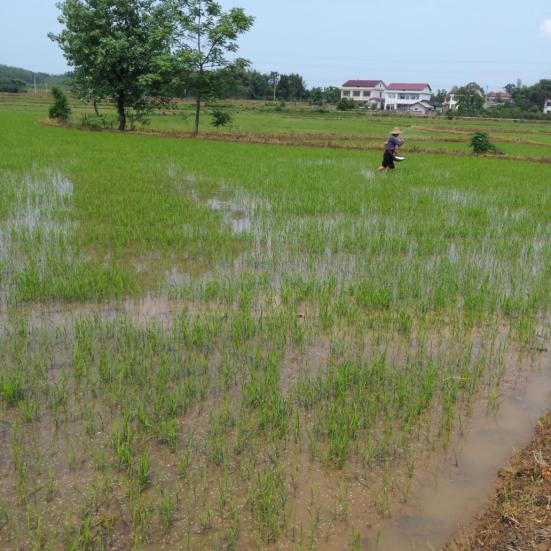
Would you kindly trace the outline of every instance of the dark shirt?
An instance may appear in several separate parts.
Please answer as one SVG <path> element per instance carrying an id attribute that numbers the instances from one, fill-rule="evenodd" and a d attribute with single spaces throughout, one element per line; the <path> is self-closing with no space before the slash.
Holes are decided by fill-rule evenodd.
<path id="1" fill-rule="evenodd" d="M 401 146 L 403 144 L 403 140 L 401 140 L 395 136 L 394 135 L 390 135 L 387 142 L 385 147 L 385 151 L 389 151 L 388 152 L 393 154 L 394 153 L 397 146 Z"/>

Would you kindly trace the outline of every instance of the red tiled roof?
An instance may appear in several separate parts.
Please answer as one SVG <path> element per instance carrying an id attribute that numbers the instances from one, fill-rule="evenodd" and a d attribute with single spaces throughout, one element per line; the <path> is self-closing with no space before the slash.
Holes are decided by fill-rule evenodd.
<path id="1" fill-rule="evenodd" d="M 353 87 L 372 88 L 376 87 L 376 86 L 383 81 L 380 80 L 349 80 L 343 84 L 343 87 Z"/>
<path id="2" fill-rule="evenodd" d="M 390 90 L 421 91 L 428 87 L 431 91 L 430 85 L 426 83 L 391 83 L 386 89 Z"/>
<path id="3" fill-rule="evenodd" d="M 487 95 L 490 97 L 499 97 L 505 99 L 511 99 L 512 97 L 510 93 L 506 92 L 492 92 Z"/>

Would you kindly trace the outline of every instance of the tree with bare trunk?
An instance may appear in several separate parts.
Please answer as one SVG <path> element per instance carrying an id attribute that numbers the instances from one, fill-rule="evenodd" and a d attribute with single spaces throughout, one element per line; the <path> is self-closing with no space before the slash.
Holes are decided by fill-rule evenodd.
<path id="1" fill-rule="evenodd" d="M 69 64 L 73 69 L 73 91 L 84 99 L 99 99 L 108 98 L 114 102 L 118 114 L 119 130 L 125 130 L 129 114 L 134 117 L 148 110 L 153 105 L 162 105 L 159 100 L 172 67 L 172 57 L 170 47 L 174 29 L 172 18 L 172 0 L 64 0 L 56 4 L 61 11 L 59 22 L 64 26 L 59 34 L 50 33 L 50 38 L 59 44 Z"/>
<path id="2" fill-rule="evenodd" d="M 200 122 L 201 101 L 215 98 L 220 69 L 242 68 L 249 63 L 245 60 L 237 58 L 230 60 L 227 56 L 238 51 L 237 38 L 252 27 L 254 18 L 245 14 L 243 8 L 233 8 L 225 12 L 217 1 L 209 0 L 174 0 L 176 7 L 176 28 L 174 46 L 174 54 L 180 75 L 180 83 L 192 92 L 195 99 L 195 115 L 194 134 L 198 135 Z"/>

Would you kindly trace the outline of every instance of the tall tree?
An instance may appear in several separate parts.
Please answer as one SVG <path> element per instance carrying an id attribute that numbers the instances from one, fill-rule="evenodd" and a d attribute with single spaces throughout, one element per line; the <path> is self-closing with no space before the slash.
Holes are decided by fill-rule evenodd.
<path id="1" fill-rule="evenodd" d="M 464 86 L 459 88 L 456 93 L 458 105 L 458 113 L 462 115 L 477 115 L 481 113 L 485 102 L 484 92 L 482 87 L 475 82 L 471 82 Z"/>
<path id="2" fill-rule="evenodd" d="M 437 94 L 434 94 L 432 99 L 435 103 L 442 104 L 444 103 L 448 95 L 448 91 L 444 89 L 438 89 L 436 93 Z"/>
<path id="3" fill-rule="evenodd" d="M 256 71 L 252 71 L 249 73 L 248 84 L 248 97 L 251 99 L 266 99 L 272 96 L 272 86 L 269 75 L 265 75 L 260 73 Z"/>
<path id="4" fill-rule="evenodd" d="M 164 73 L 170 68 L 170 41 L 172 29 L 168 0 L 64 0 L 56 4 L 62 13 L 58 20 L 65 28 L 58 34 L 49 33 L 50 38 L 59 44 L 70 66 L 74 68 L 73 84 L 75 92 L 82 95 L 84 99 L 110 97 L 115 103 L 118 115 L 119 130 L 126 130 L 128 110 L 143 111 L 152 105 L 150 98 L 160 93 L 165 79 Z"/>
<path id="5" fill-rule="evenodd" d="M 277 88 L 279 84 L 281 79 L 281 75 L 276 71 L 272 71 L 269 75 L 269 80 L 273 90 L 273 99 L 274 103 L 275 103 L 277 95 Z"/>
<path id="6" fill-rule="evenodd" d="M 286 100 L 290 100 L 290 87 L 289 76 L 285 74 L 281 74 L 279 79 L 278 88 L 278 94 L 281 99 Z"/>
<path id="7" fill-rule="evenodd" d="M 249 63 L 242 59 L 228 60 L 227 55 L 238 51 L 237 38 L 252 27 L 254 18 L 245 14 L 243 8 L 233 8 L 224 13 L 220 4 L 213 0 L 174 0 L 176 8 L 175 20 L 176 24 L 175 43 L 175 57 L 180 68 L 180 79 L 184 80 L 195 96 L 196 106 L 194 134 L 198 135 L 200 122 L 201 102 L 204 98 L 210 99 L 216 94 L 217 80 L 217 70 L 232 67 L 244 67 Z"/>
<path id="8" fill-rule="evenodd" d="M 310 90 L 309 95 L 310 103 L 313 105 L 322 105 L 323 101 L 323 91 L 321 87 L 314 87 Z"/>
<path id="9" fill-rule="evenodd" d="M 341 96 L 341 89 L 335 86 L 325 87 L 323 91 L 324 100 L 329 103 L 333 104 L 337 104 L 340 100 Z"/>
<path id="10" fill-rule="evenodd" d="M 300 100 L 305 99 L 308 93 L 305 82 L 302 76 L 298 74 L 293 73 L 288 76 L 289 90 L 289 100 Z"/>

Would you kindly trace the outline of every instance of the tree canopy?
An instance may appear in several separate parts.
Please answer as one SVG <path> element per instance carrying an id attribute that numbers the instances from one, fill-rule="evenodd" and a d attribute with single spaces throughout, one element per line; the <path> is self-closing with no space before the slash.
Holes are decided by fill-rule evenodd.
<path id="1" fill-rule="evenodd" d="M 485 101 L 485 97 L 483 88 L 475 82 L 471 82 L 464 86 L 457 89 L 456 93 L 458 113 L 461 115 L 473 116 L 478 115 L 482 112 Z"/>
<path id="2" fill-rule="evenodd" d="M 238 70 L 243 68 L 249 63 L 242 59 L 229 59 L 228 55 L 238 52 L 237 38 L 252 27 L 254 18 L 245 14 L 243 8 L 233 8 L 225 12 L 219 3 L 213 0 L 173 0 L 175 9 L 175 25 L 173 37 L 174 56 L 178 78 L 192 93 L 196 100 L 195 133 L 199 131 L 201 100 L 214 96 L 219 85 L 218 80 L 225 75 L 218 70 L 232 67 Z"/>
<path id="3" fill-rule="evenodd" d="M 147 108 L 151 103 L 150 98 L 162 93 L 166 79 L 165 75 L 170 66 L 170 43 L 172 28 L 170 17 L 170 3 L 166 0 L 65 0 L 57 4 L 61 11 L 60 22 L 65 28 L 58 34 L 50 33 L 50 38 L 59 44 L 69 64 L 73 69 L 72 81 L 74 90 L 81 96 L 97 99 L 108 97 L 113 99 L 117 108 L 120 130 L 125 130 L 129 108 L 139 111 Z"/>
<path id="4" fill-rule="evenodd" d="M 551 99 L 551 80 L 547 79 L 543 79 L 532 86 L 524 86 L 520 80 L 515 84 L 508 84 L 505 88 L 512 96 L 513 101 L 516 106 L 522 110 L 528 112 L 542 111 L 544 104 L 547 99 Z"/>

